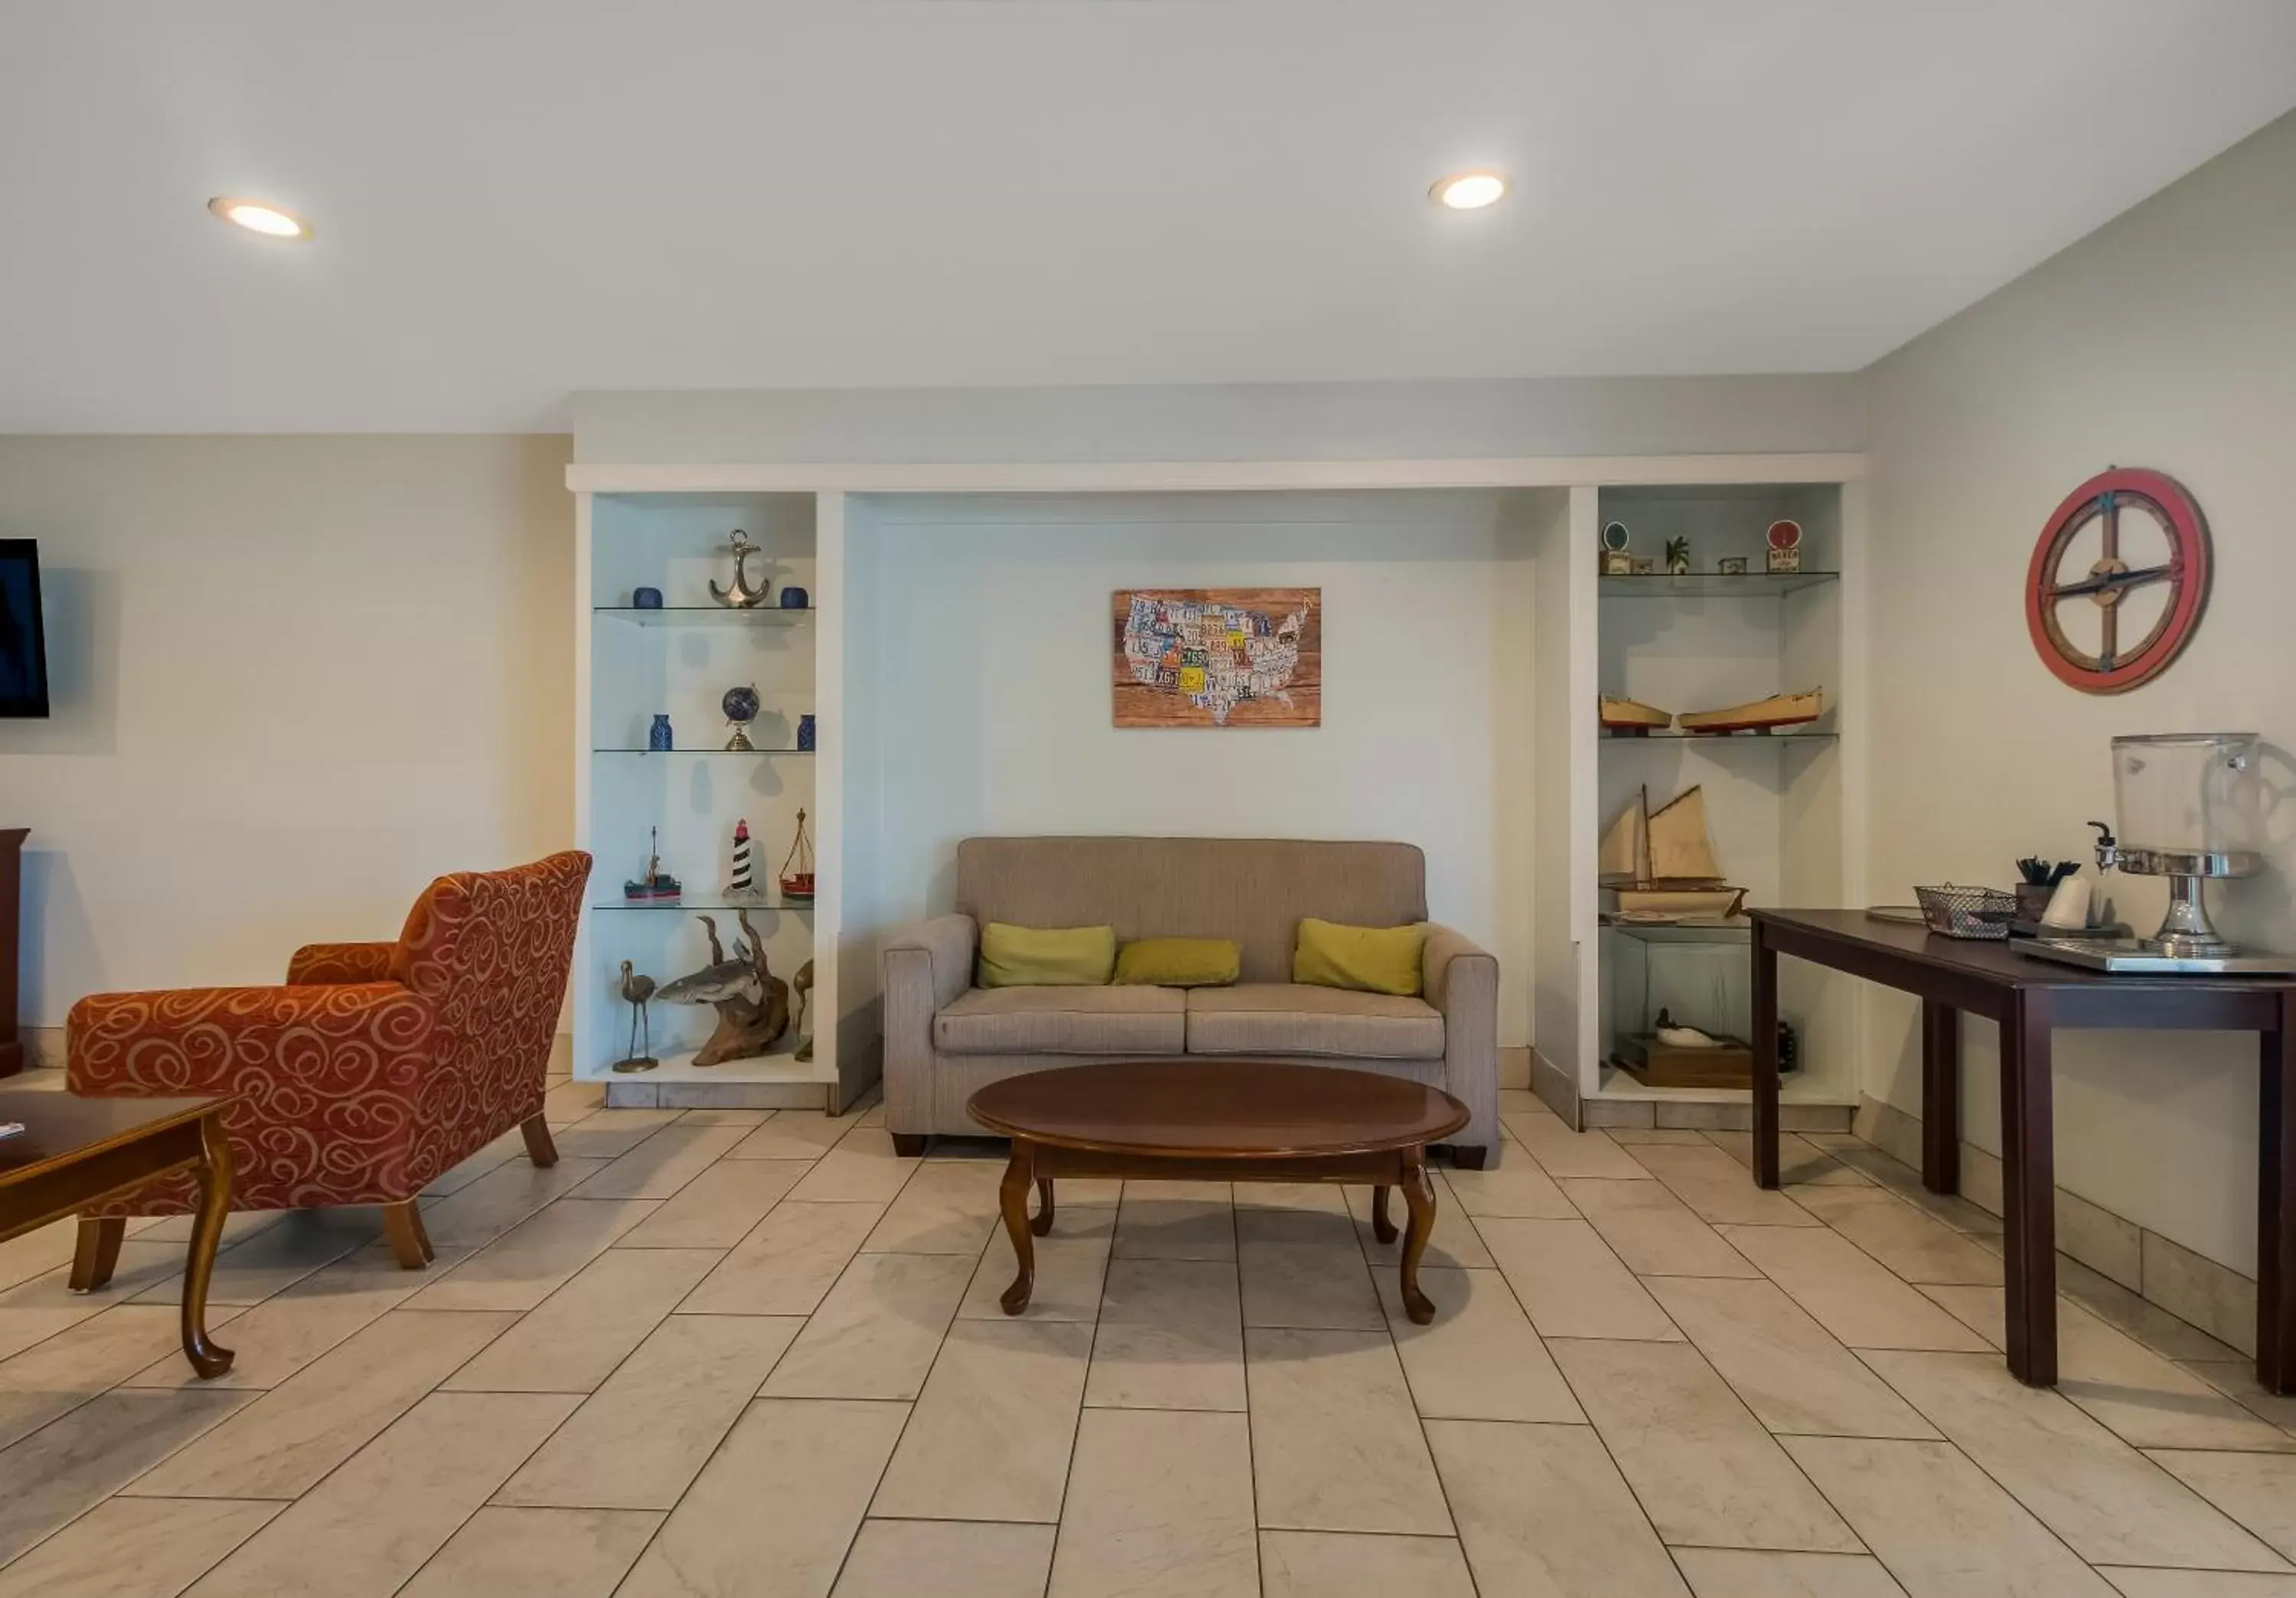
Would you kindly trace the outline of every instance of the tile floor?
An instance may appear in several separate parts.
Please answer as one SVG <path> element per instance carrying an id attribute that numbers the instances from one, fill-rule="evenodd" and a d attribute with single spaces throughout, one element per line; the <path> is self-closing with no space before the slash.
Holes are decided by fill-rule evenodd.
<path id="1" fill-rule="evenodd" d="M 1784 1192 L 1751 1188 L 1743 1134 L 1568 1133 L 1528 1094 L 1505 1094 L 1509 1147 L 1488 1172 L 1449 1172 L 1423 1282 L 1440 1307 L 1433 1325 L 1409 1325 L 1358 1189 L 1068 1183 L 1026 1316 L 997 1312 L 1011 1254 L 995 1220 L 997 1150 L 982 1143 L 899 1160 L 873 1111 L 835 1121 L 805 1112 L 601 1110 L 593 1089 L 562 1084 L 550 1094 L 562 1162 L 537 1172 L 508 1137 L 434 1185 L 425 1213 L 440 1258 L 422 1275 L 396 1269 L 365 1214 L 235 1217 L 216 1279 L 217 1331 L 240 1360 L 219 1383 L 192 1381 L 174 1348 L 182 1222 L 141 1225 L 105 1292 L 67 1294 L 68 1226 L 0 1246 L 0 1598 L 166 1595 L 1576 1595 L 2296 1598 L 2296 1404 L 2258 1392 L 2237 1353 L 2070 1266 L 2059 1391 L 2021 1389 L 2001 1368 L 1998 1240 L 1982 1210 L 1923 1193 L 1905 1171 L 1847 1137 L 1789 1137 Z"/>

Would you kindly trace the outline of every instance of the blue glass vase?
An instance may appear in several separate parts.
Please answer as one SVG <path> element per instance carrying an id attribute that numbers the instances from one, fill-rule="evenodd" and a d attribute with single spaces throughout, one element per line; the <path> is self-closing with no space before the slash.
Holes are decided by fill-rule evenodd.
<path id="1" fill-rule="evenodd" d="M 648 737 L 648 750 L 652 751 L 670 751 L 673 748 L 672 725 L 668 713 L 657 713 L 652 717 Z"/>
<path id="2" fill-rule="evenodd" d="M 810 713 L 800 716 L 796 734 L 796 748 L 801 751 L 814 751 L 816 747 L 816 717 Z"/>

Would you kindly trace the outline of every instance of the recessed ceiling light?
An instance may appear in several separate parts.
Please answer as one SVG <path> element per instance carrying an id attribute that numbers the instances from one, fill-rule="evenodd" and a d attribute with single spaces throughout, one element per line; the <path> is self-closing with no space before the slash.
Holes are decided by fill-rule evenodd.
<path id="1" fill-rule="evenodd" d="M 250 199 L 219 196 L 208 201 L 208 209 L 217 217 L 266 237 L 299 242 L 311 238 L 313 231 L 310 223 L 280 208 Z"/>
<path id="2" fill-rule="evenodd" d="M 1446 208 L 1456 209 L 1475 209 L 1488 207 L 1505 196 L 1509 188 L 1508 179 L 1502 174 L 1488 170 L 1477 170 L 1449 175 L 1439 179 L 1430 189 L 1431 199 Z"/>

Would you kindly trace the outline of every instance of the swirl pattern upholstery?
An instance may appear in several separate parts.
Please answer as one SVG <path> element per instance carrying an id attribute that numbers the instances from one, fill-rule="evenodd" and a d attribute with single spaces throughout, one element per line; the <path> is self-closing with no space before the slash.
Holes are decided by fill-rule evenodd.
<path id="1" fill-rule="evenodd" d="M 419 898 L 398 942 L 310 945 L 293 955 L 287 986 L 94 995 L 79 1001 L 67 1017 L 68 1087 L 91 1096 L 234 1095 L 224 1119 L 236 1163 L 233 1209 L 269 1209 L 368 1203 L 400 1207 L 418 1239 L 411 1202 L 429 1181 L 514 1127 L 525 1126 L 537 1161 L 550 1147 L 540 1119 L 547 1061 L 566 988 L 589 856 L 571 850 L 512 870 L 441 876 Z M 88 1212 L 106 1217 L 189 1212 L 196 1204 L 190 1177 L 158 1180 Z"/>

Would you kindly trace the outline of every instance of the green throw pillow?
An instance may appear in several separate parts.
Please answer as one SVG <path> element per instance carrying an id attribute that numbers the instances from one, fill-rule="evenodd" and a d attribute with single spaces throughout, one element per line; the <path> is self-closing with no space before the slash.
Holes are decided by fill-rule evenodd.
<path id="1" fill-rule="evenodd" d="M 1109 984 L 1115 960 L 1116 944 L 1112 926 L 1065 929 L 1033 929 L 991 922 L 982 929 L 977 973 L 978 986 L 986 988 L 1021 986 L 1101 986 Z"/>
<path id="2" fill-rule="evenodd" d="M 1240 945 L 1228 940 L 1166 938 L 1137 940 L 1122 945 L 1117 955 L 1113 981 L 1119 985 L 1149 985 L 1187 987 L 1234 985 L 1240 974 Z"/>
<path id="3" fill-rule="evenodd" d="M 1429 927 L 1424 923 L 1389 928 L 1356 927 L 1303 917 L 1300 924 L 1292 975 L 1296 983 L 1399 996 L 1418 996 L 1423 986 L 1423 951 Z"/>

